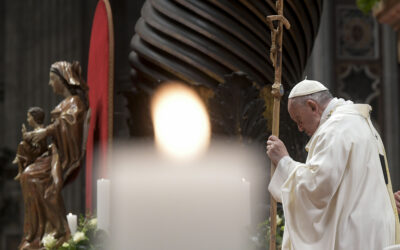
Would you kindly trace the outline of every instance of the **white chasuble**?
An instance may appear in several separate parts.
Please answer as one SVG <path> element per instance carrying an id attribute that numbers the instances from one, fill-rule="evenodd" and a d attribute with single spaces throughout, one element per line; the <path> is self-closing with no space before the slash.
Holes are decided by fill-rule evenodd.
<path id="1" fill-rule="evenodd" d="M 296 162 L 288 156 L 281 159 L 269 186 L 269 190 L 275 199 L 282 202 L 286 221 L 283 244 L 282 249 L 311 250 L 378 250 L 396 243 L 396 227 L 398 227 L 398 219 L 393 206 L 393 191 L 388 191 L 385 181 L 386 168 L 383 145 L 377 132 L 373 127 L 369 117 L 370 105 L 350 104 L 335 98 L 331 103 L 337 104 L 328 106 L 329 114 L 322 117 L 318 128 L 306 146 L 308 153 L 306 163 Z"/>

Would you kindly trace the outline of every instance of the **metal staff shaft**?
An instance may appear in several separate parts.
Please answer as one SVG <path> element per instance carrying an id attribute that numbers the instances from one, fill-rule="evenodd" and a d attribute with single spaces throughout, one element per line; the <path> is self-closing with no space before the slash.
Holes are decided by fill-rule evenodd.
<path id="1" fill-rule="evenodd" d="M 277 11 L 277 15 L 273 15 L 267 16 L 267 23 L 271 31 L 271 43 L 270 58 L 273 64 L 275 72 L 274 80 L 274 84 L 272 86 L 272 94 L 274 98 L 273 107 L 272 134 L 278 137 L 279 135 L 280 106 L 280 101 L 283 94 L 283 88 L 281 84 L 282 68 L 282 51 L 283 29 L 284 25 L 286 29 L 290 29 L 290 24 L 287 19 L 283 15 L 283 0 L 277 0 L 276 5 Z M 270 241 L 269 250 L 276 250 L 276 231 L 277 223 L 276 219 L 277 211 L 277 203 L 271 195 L 270 208 Z M 274 166 L 271 161 L 271 179 L 275 171 L 276 166 Z M 277 20 L 277 28 L 275 28 L 273 22 Z"/>

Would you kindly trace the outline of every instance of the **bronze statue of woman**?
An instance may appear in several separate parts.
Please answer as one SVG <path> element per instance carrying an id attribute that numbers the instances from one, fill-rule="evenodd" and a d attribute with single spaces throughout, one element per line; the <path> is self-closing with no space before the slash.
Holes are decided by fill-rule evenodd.
<path id="1" fill-rule="evenodd" d="M 71 63 L 62 61 L 54 63 L 51 67 L 49 84 L 53 89 L 54 93 L 60 95 L 64 98 L 51 112 L 51 123 L 46 127 L 26 133 L 27 139 L 36 143 L 48 137 L 51 142 L 47 151 L 35 159 L 33 163 L 26 167 L 19 177 L 24 200 L 24 233 L 22 241 L 19 247 L 20 250 L 31 249 L 42 249 L 43 245 L 41 241 L 44 235 L 52 234 L 57 241 L 57 247 L 70 238 L 70 233 L 66 217 L 66 213 L 61 191 L 66 182 L 75 176 L 80 167 L 84 152 L 84 128 L 88 120 L 88 88 L 81 75 L 81 68 L 78 62 Z"/>

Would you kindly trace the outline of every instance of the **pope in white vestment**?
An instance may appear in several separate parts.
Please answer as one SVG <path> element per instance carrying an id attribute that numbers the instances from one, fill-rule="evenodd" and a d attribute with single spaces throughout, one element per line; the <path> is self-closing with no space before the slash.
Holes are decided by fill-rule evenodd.
<path id="1" fill-rule="evenodd" d="M 289 98 L 303 97 L 304 105 L 310 104 L 309 110 L 291 110 L 290 105 L 295 105 L 293 100 L 289 102 L 289 112 L 301 131 L 303 130 L 311 136 L 306 148 L 308 155 L 305 163 L 296 162 L 289 156 L 283 143 L 276 137 L 270 137 L 267 143 L 267 153 L 273 162 L 278 164 L 269 186 L 269 190 L 275 199 L 283 204 L 284 213 L 286 222 L 282 249 L 311 250 L 380 250 L 390 245 L 399 244 L 399 225 L 392 191 L 387 188 L 388 183 L 391 190 L 390 178 L 386 164 L 385 151 L 380 137 L 371 122 L 369 114 L 372 108 L 368 105 L 351 103 L 342 99 L 330 98 L 325 105 L 314 106 L 306 100 L 310 95 L 323 91 L 329 93 L 323 85 L 314 81 L 305 80 L 294 87 Z"/>

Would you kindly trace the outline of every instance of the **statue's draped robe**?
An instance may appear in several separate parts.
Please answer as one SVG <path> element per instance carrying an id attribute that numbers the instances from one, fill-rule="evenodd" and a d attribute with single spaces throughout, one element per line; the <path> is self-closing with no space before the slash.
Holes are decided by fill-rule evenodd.
<path id="1" fill-rule="evenodd" d="M 45 139 L 43 139 L 36 144 L 31 142 L 32 141 L 21 141 L 21 142 L 18 146 L 17 150 L 17 154 L 16 156 L 23 170 L 26 166 L 27 166 L 31 164 L 35 159 L 44 153 L 47 149 L 47 144 Z"/>
<path id="2" fill-rule="evenodd" d="M 372 124 L 369 116 L 370 106 L 361 104 L 350 104 L 335 98 L 328 106 L 321 119 L 320 125 L 306 146 L 308 153 L 306 163 L 296 162 L 288 156 L 281 159 L 269 186 L 269 190 L 275 199 L 282 202 L 286 221 L 283 244 L 283 249 L 310 250 L 349 250 L 382 249 L 387 246 L 395 244 L 396 232 L 398 228 L 398 219 L 394 204 L 392 191 L 387 189 L 383 169 L 387 170 L 384 149 L 381 139 Z"/>
<path id="3" fill-rule="evenodd" d="M 44 234 L 53 233 L 59 244 L 70 237 L 70 234 L 66 217 L 66 213 L 61 193 L 62 188 L 65 182 L 71 175 L 75 171 L 79 169 L 82 156 L 82 140 L 83 126 L 86 115 L 86 108 L 84 104 L 78 96 L 71 96 L 66 98 L 51 112 L 52 118 L 52 123 L 46 128 L 47 136 L 51 136 L 52 142 L 47 153 L 36 159 L 36 161 L 27 167 L 22 174 L 20 179 L 24 200 L 25 209 L 24 230 L 24 238 L 19 249 L 37 249 L 40 245 L 40 241 Z"/>

